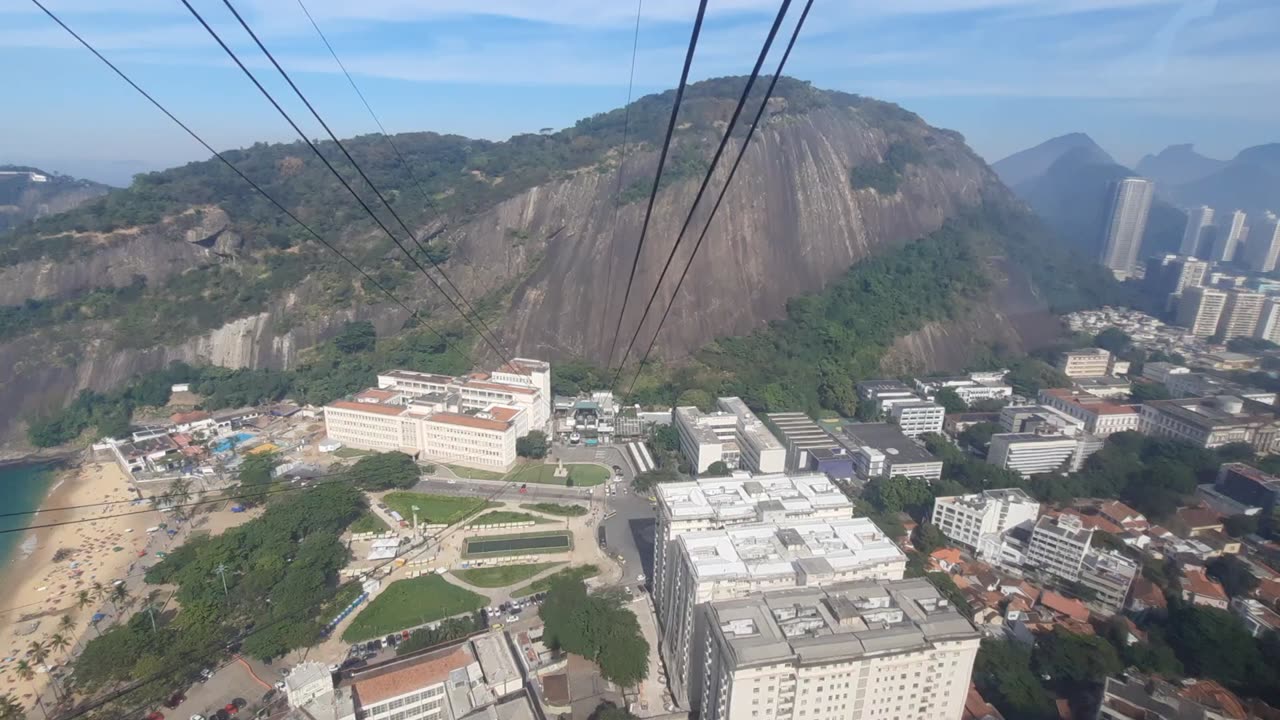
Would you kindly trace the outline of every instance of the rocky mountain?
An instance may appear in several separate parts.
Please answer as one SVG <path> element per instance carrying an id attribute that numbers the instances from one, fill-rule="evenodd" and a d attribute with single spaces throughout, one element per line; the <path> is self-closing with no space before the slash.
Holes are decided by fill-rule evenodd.
<path id="1" fill-rule="evenodd" d="M 1062 255 L 957 133 L 936 128 L 895 105 L 783 79 L 658 341 L 663 358 L 684 358 L 714 338 L 751 333 L 784 316 L 791 298 L 821 290 L 865 258 L 888 254 L 960 217 L 975 227 L 947 241 L 964 245 L 987 282 L 964 282 L 964 303 L 940 304 L 964 334 L 949 333 L 932 314 L 898 316 L 890 327 L 905 338 L 893 350 L 894 367 L 958 368 L 995 347 L 1014 352 L 1045 341 L 1049 306 L 1098 300 L 1092 289 L 1079 292 L 1091 270 Z M 0 239 L 0 365 L 15 370 L 0 390 L 1 423 L 55 408 L 83 389 L 103 390 L 175 360 L 249 368 L 291 368 L 350 319 L 369 319 L 383 336 L 405 328 L 406 316 L 213 160 L 138 177 L 133 184 L 75 210 L 22 226 Z M 380 136 L 353 138 L 347 145 L 423 242 L 421 251 L 442 264 L 511 352 L 555 359 L 582 358 L 604 365 L 673 92 L 640 98 L 631 108 L 630 145 L 621 169 L 622 109 L 596 115 L 558 133 L 523 135 L 498 143 L 430 133 L 401 134 L 395 140 L 416 170 L 411 181 Z M 231 150 L 228 158 L 403 298 L 446 327 L 465 332 L 441 299 L 299 143 Z M 689 87 L 622 329 L 629 339 L 744 79 L 727 78 Z M 659 291 L 660 302 L 672 297 L 673 277 Z M 713 192 L 728 172 L 723 162 Z M 743 136 L 737 129 L 730 156 Z"/>
<path id="2" fill-rule="evenodd" d="M 1221 163 L 1213 171 L 1178 184 L 1169 184 L 1162 192 L 1179 204 L 1190 206 L 1203 204 L 1225 209 L 1243 209 L 1253 215 L 1267 210 L 1280 211 L 1280 142 L 1243 149 L 1231 160 Z"/>
<path id="3" fill-rule="evenodd" d="M 0 165 L 0 234 L 24 222 L 70 210 L 91 199 L 104 194 L 111 188 L 94 182 L 46 172 L 34 167 L 10 165 Z"/>
<path id="4" fill-rule="evenodd" d="M 1148 154 L 1141 159 L 1135 169 L 1140 174 L 1157 182 L 1160 187 L 1171 187 L 1194 181 L 1215 173 L 1227 164 L 1225 161 L 1209 158 L 1196 152 L 1192 144 L 1170 145 L 1156 155 Z"/>
<path id="5" fill-rule="evenodd" d="M 1064 243 L 1086 257 L 1095 258 L 1101 253 L 1102 234 L 1109 202 L 1108 186 L 1113 181 L 1139 174 L 1117 163 L 1090 142 L 1064 150 L 1041 174 L 1026 179 L 1013 187 L 1014 192 L 1031 206 Z M 1142 246 L 1142 255 L 1177 251 L 1186 221 L 1186 214 L 1165 200 L 1158 198 L 1153 202 Z"/>
<path id="6" fill-rule="evenodd" d="M 992 168 L 1006 185 L 1015 189 L 1022 184 L 1045 174 L 1055 162 L 1070 152 L 1093 163 L 1102 164 L 1115 164 L 1114 160 L 1085 133 L 1070 133 L 1046 141 L 1036 146 L 1015 153 L 993 164 Z"/>

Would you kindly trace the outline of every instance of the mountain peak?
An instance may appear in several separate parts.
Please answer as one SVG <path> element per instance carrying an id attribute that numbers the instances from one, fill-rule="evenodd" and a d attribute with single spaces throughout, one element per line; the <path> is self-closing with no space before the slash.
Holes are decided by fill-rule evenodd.
<path id="1" fill-rule="evenodd" d="M 1050 167 L 1070 152 L 1076 162 L 1089 162 L 1108 165 L 1116 164 L 1113 158 L 1094 141 L 1088 134 L 1081 132 L 1072 132 L 1048 140 L 1033 147 L 1013 154 L 993 164 L 992 167 L 1007 186 L 1014 187 L 1044 174 Z"/>
<path id="2" fill-rule="evenodd" d="M 1219 170 L 1225 165 L 1225 161 L 1209 158 L 1195 151 L 1192 143 L 1169 145 L 1155 155 L 1145 155 L 1135 168 L 1138 173 L 1153 180 L 1162 185 L 1172 186 L 1190 182 L 1207 176 Z"/>

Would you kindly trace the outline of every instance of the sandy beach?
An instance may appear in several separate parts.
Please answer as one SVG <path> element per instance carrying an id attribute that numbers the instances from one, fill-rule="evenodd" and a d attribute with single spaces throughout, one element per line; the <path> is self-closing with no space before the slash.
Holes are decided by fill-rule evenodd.
<path id="1" fill-rule="evenodd" d="M 81 609 L 76 601 L 80 590 L 93 588 L 96 582 L 109 591 L 115 581 L 134 575 L 128 584 L 133 592 L 141 581 L 142 565 L 152 565 L 154 550 L 163 550 L 170 543 L 163 531 L 150 535 L 145 531 L 163 520 L 155 512 L 115 518 L 105 517 L 146 507 L 131 504 L 136 497 L 125 475 L 115 463 L 90 463 L 60 471 L 39 513 L 31 520 L 32 525 L 100 517 L 105 519 L 26 531 L 10 562 L 4 568 L 0 588 L 0 694 L 12 693 L 30 707 L 35 701 L 36 688 L 43 691 L 49 676 L 26 656 L 31 641 L 47 642 L 57 632 L 76 643 L 61 650 L 51 650 L 46 663 L 51 668 L 62 665 L 78 644 L 91 637 L 90 620 L 95 612 L 111 612 L 109 599 L 97 599 Z M 26 657 L 38 673 L 32 682 L 19 678 L 14 666 Z M 64 511 L 46 509 L 105 502 L 112 504 Z M 69 615 L 74 625 L 68 630 L 59 629 L 62 616 Z M 61 550 L 65 551 L 57 563 L 53 557 Z"/>

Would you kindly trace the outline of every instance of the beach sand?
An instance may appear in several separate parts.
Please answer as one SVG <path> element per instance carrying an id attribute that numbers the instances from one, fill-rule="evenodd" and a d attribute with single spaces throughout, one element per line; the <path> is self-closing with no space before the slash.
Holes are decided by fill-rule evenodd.
<path id="1" fill-rule="evenodd" d="M 109 592 L 114 582 L 135 574 L 128 587 L 134 591 L 141 581 L 142 565 L 155 563 L 153 552 L 169 544 L 164 532 L 148 535 L 146 529 L 164 521 L 156 512 L 29 530 L 8 565 L 3 568 L 3 580 L 0 584 L 0 695 L 12 693 L 28 706 L 34 705 L 36 688 L 43 690 L 50 677 L 28 659 L 38 673 L 32 682 L 20 679 L 14 669 L 18 661 L 25 658 L 31 641 L 47 642 L 56 632 L 79 644 L 91 638 L 90 619 L 96 611 L 110 612 L 111 602 L 99 598 L 82 609 L 77 606 L 78 592 L 99 583 Z M 125 475 L 115 463 L 88 463 L 60 471 L 39 513 L 30 522 L 34 525 L 107 516 L 146 508 L 145 504 L 131 505 L 136 496 Z M 49 667 L 61 666 L 75 647 L 71 645 L 62 650 L 51 650 L 46 663 Z M 112 505 L 57 511 L 47 509 L 112 501 Z M 75 625 L 68 631 L 58 630 L 62 615 L 70 615 Z M 70 550 L 69 555 L 57 563 L 52 559 L 60 549 Z"/>

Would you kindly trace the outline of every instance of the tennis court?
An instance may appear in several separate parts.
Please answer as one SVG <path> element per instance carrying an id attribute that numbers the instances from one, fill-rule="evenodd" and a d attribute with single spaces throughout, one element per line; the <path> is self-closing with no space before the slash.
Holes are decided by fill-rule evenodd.
<path id="1" fill-rule="evenodd" d="M 562 552 L 572 549 L 572 536 L 565 532 L 553 532 L 466 538 L 463 556 L 467 558 L 494 556 Z"/>

